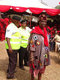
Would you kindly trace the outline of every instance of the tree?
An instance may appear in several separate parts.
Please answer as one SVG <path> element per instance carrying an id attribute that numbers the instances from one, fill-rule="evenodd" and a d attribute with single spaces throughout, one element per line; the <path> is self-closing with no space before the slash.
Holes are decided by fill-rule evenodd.
<path id="1" fill-rule="evenodd" d="M 54 8 L 59 9 L 60 9 L 60 5 L 58 5 Z"/>

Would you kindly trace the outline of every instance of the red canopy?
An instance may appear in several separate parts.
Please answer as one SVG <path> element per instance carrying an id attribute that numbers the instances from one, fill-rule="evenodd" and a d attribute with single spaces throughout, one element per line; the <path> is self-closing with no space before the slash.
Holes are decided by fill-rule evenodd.
<path id="1" fill-rule="evenodd" d="M 12 6 L 13 7 L 5 5 L 0 5 L 0 12 L 4 12 L 8 11 L 11 7 L 14 11 L 19 12 L 24 12 L 28 9 L 34 14 L 40 14 L 40 13 L 44 11 L 42 10 L 45 10 L 47 14 L 51 15 L 49 16 L 54 16 L 60 14 L 60 9 L 49 9 L 39 8 L 27 7 L 29 8 L 24 7 L 20 7 Z"/>
<path id="2" fill-rule="evenodd" d="M 0 5 L 0 12 L 5 12 L 9 10 L 10 8 L 10 6 L 4 5 Z"/>
<path id="3" fill-rule="evenodd" d="M 17 12 L 24 12 L 28 9 L 34 14 L 40 14 L 40 13 L 44 11 L 42 10 L 45 10 L 47 14 L 52 15 L 50 16 L 54 16 L 60 14 L 60 9 L 54 9 L 39 2 L 39 0 L 21 0 L 23 1 L 19 0 L 0 0 L 0 12 L 5 12 L 9 10 L 10 8 Z"/>

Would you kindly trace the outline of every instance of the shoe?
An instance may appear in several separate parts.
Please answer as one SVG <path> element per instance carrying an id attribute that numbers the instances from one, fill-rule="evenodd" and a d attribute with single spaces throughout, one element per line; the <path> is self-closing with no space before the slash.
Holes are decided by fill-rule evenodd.
<path id="1" fill-rule="evenodd" d="M 30 66 L 28 64 L 24 64 L 24 66 Z"/>
<path id="2" fill-rule="evenodd" d="M 7 77 L 7 79 L 13 79 L 14 77 L 14 75 L 12 75 L 8 74 Z"/>

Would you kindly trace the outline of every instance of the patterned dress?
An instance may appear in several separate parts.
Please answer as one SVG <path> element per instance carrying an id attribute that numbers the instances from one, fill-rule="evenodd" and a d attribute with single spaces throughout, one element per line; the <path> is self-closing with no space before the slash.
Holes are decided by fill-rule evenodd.
<path id="1" fill-rule="evenodd" d="M 48 66 L 50 64 L 49 53 L 48 47 L 45 47 L 44 42 L 44 37 L 43 36 L 39 34 L 33 33 L 30 37 L 29 41 L 28 50 L 30 54 L 30 72 L 32 73 L 37 72 L 35 73 L 41 72 L 39 73 L 44 73 L 45 69 L 45 66 Z M 33 58 L 33 63 L 31 63 L 31 59 Z M 33 52 L 32 54 L 31 56 L 31 52 Z"/>

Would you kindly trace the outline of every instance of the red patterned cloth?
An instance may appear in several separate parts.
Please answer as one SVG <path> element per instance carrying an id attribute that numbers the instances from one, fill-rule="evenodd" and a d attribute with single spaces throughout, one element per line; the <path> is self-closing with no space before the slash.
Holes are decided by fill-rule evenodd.
<path id="1" fill-rule="evenodd" d="M 8 23 L 9 19 L 7 18 L 3 19 L 0 19 L 0 41 L 6 40 L 5 39 L 5 33 Z"/>
<path id="2" fill-rule="evenodd" d="M 42 74 L 45 72 L 46 66 L 43 66 L 45 67 L 39 70 L 34 69 L 36 70 L 33 71 L 30 67 L 30 73 L 34 75 L 35 78 L 37 76 L 39 72 Z"/>

